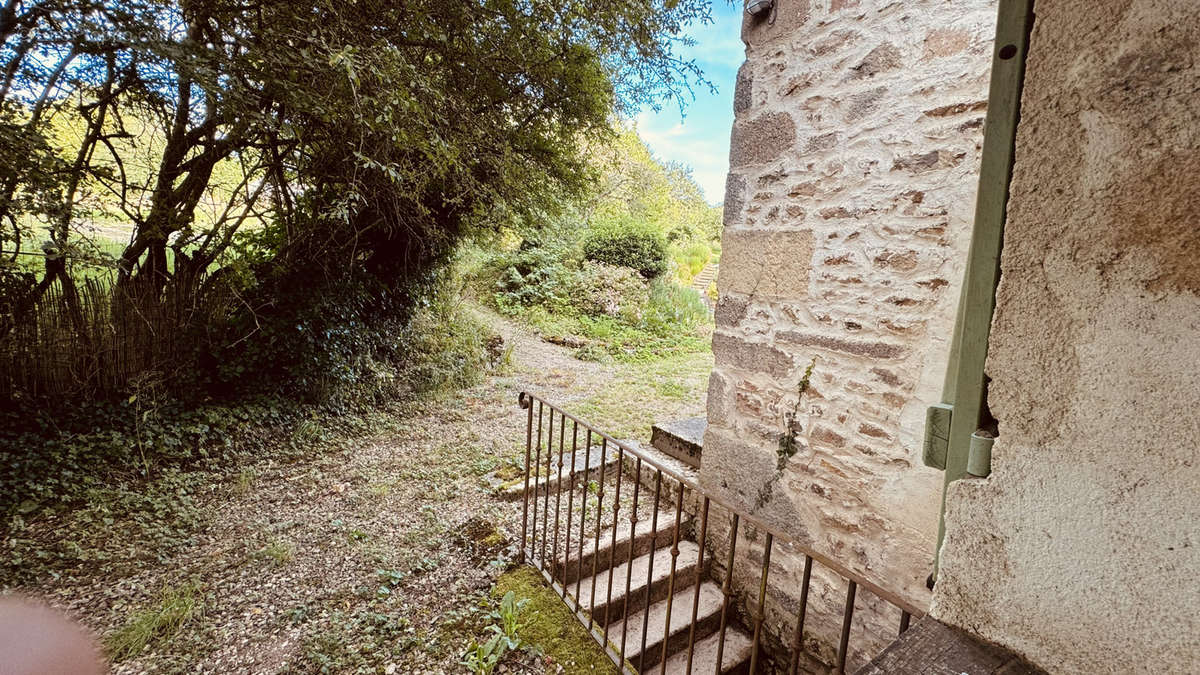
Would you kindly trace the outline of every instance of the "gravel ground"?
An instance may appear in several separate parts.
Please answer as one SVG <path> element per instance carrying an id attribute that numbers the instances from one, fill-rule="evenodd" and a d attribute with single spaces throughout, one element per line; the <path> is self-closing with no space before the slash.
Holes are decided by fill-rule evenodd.
<path id="1" fill-rule="evenodd" d="M 516 405 L 518 391 L 529 390 L 570 410 L 583 409 L 600 424 L 610 417 L 615 428 L 630 427 L 629 407 L 655 417 L 635 422 L 639 425 L 674 416 L 702 414 L 704 376 L 711 358 L 700 353 L 670 367 L 668 396 L 658 397 L 653 387 L 632 390 L 637 401 L 624 401 L 622 392 L 641 377 L 642 367 L 579 361 L 565 348 L 545 343 L 522 328 L 488 314 L 482 315 L 513 349 L 508 373 L 489 376 L 483 384 L 442 399 L 419 401 L 390 416 L 377 435 L 338 442 L 304 460 L 287 464 L 267 458 L 195 496 L 202 516 L 186 547 L 137 564 L 101 564 L 69 574 L 45 577 L 16 590 L 61 607 L 112 642 L 115 635 L 150 634 L 146 647 L 118 659 L 114 672 L 353 672 L 420 673 L 466 672 L 459 662 L 470 640 L 480 636 L 493 584 L 513 554 L 512 539 L 520 530 L 520 502 L 500 501 L 487 486 L 483 477 L 497 468 L 519 465 L 523 456 L 524 416 Z M 530 659 L 509 669 L 539 671 L 546 666 Z"/>

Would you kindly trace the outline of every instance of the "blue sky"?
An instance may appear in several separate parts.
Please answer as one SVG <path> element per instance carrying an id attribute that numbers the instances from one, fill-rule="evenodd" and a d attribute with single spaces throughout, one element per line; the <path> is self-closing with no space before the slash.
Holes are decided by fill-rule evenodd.
<path id="1" fill-rule="evenodd" d="M 730 3 L 723 0 L 713 0 L 713 24 L 692 27 L 689 32 L 698 44 L 680 51 L 685 58 L 695 59 L 709 80 L 718 87 L 715 94 L 705 89 L 696 89 L 696 99 L 686 105 L 682 119 L 678 105 L 671 103 L 658 112 L 645 109 L 636 117 L 638 132 L 656 155 L 665 160 L 681 162 L 692 167 L 695 177 L 710 203 L 722 202 L 727 169 L 730 132 L 733 119 L 733 92 L 737 70 L 744 59 L 744 46 L 740 39 L 741 11 L 742 2 Z"/>

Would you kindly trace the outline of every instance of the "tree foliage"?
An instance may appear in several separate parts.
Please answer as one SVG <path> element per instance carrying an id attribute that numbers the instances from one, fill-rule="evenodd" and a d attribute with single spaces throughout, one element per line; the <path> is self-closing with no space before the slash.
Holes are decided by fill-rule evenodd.
<path id="1" fill-rule="evenodd" d="M 463 235 L 539 214 L 562 195 L 584 195 L 592 174 L 582 152 L 608 133 L 614 115 L 678 97 L 703 80 L 696 66 L 676 55 L 686 24 L 710 20 L 704 0 L 614 0 L 600 3 L 569 0 L 313 0 L 289 3 L 234 0 L 7 0 L 0 13 L 0 246 L 10 264 L 0 268 L 0 341 L 55 283 L 79 322 L 85 320 L 73 288 L 97 224 L 121 231 L 125 243 L 112 260 L 118 312 L 124 298 L 200 297 L 217 287 L 233 287 L 241 300 L 222 338 L 227 346 L 261 339 L 279 347 L 281 333 L 262 330 L 334 302 L 344 288 L 366 296 L 352 321 L 369 319 L 372 309 L 392 313 L 413 302 L 425 278 Z M 24 254 L 44 261 L 37 274 L 19 273 L 13 264 Z"/>

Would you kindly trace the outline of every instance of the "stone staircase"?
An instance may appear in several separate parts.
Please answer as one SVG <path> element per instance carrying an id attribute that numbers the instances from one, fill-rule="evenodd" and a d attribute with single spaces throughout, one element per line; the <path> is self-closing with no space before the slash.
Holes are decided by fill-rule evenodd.
<path id="1" fill-rule="evenodd" d="M 708 263 L 693 279 L 690 287 L 697 292 L 703 297 L 707 298 L 707 293 L 709 285 L 717 278 L 719 267 L 718 263 Z"/>
<path id="2" fill-rule="evenodd" d="M 725 610 L 725 635 L 721 646 L 721 628 L 724 593 L 710 575 L 712 551 L 701 552 L 693 537 L 692 517 L 683 512 L 679 525 L 680 539 L 672 577 L 672 547 L 675 529 L 674 505 L 662 501 L 656 529 L 652 522 L 640 520 L 632 527 L 626 522 L 617 526 L 615 539 L 610 528 L 601 535 L 598 549 L 589 540 L 581 555 L 578 550 L 558 555 L 551 565 L 553 577 L 575 598 L 581 611 L 591 616 L 600 631 L 607 629 L 607 640 L 615 653 L 623 653 L 629 667 L 635 672 L 657 672 L 661 669 L 665 645 L 666 673 L 686 673 L 689 641 L 693 641 L 692 668 L 695 674 L 748 672 L 754 643 L 746 630 L 736 621 L 733 598 Z M 720 651 L 721 669 L 716 668 Z M 655 452 L 642 446 L 642 452 Z"/>
<path id="3" fill-rule="evenodd" d="M 520 560 L 539 570 L 622 673 L 707 673 L 775 672 L 785 658 L 794 672 L 847 673 L 847 662 L 862 661 L 863 651 L 851 645 L 860 588 L 873 596 L 870 633 L 878 637 L 893 630 L 879 621 L 881 602 L 898 612 L 900 634 L 925 614 L 924 608 L 867 579 L 707 491 L 698 478 L 705 422 L 702 418 L 656 424 L 652 445 L 613 438 L 532 394 L 522 392 L 519 401 L 525 412 L 526 460 L 518 476 L 508 467 L 500 467 L 488 481 L 500 495 L 523 498 Z M 803 580 L 785 579 L 770 586 L 771 551 L 786 546 L 791 557 L 803 556 Z M 765 623 L 770 602 L 782 616 L 782 624 L 770 629 Z M 742 541 L 757 542 L 748 530 L 767 534 L 761 544 L 736 547 L 740 524 Z M 810 608 L 810 580 L 815 582 L 819 602 Z M 860 618 L 858 637 L 868 637 L 868 628 Z"/>

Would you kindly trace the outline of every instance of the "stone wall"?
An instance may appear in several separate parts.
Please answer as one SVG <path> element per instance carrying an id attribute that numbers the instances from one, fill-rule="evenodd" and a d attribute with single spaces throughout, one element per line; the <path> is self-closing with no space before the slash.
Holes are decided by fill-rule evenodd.
<path id="1" fill-rule="evenodd" d="M 1200 587 L 1195 579 L 1200 566 L 1200 465 L 1196 445 L 1200 432 L 1200 111 L 1200 5 L 1193 0 L 1064 0 L 1039 4 L 1030 46 L 988 369 L 993 381 L 988 402 L 1000 425 L 989 479 L 956 482 L 948 495 L 946 540 L 934 606 L 936 616 L 1022 653 L 1053 673 L 1192 673 L 1200 663 Z"/>
<path id="2" fill-rule="evenodd" d="M 878 584 L 927 607 L 930 597 L 924 581 L 932 569 L 942 480 L 940 472 L 922 466 L 921 445 L 925 407 L 940 397 L 974 208 L 996 12 L 995 0 L 811 0 L 779 0 L 772 19 L 745 18 L 742 35 L 748 54 L 738 76 L 725 207 L 714 354 L 701 480 L 704 484 Z M 804 369 L 816 357 L 811 386 L 799 408 L 798 452 L 778 472 L 779 442 Z M 779 588 L 798 589 L 802 558 L 785 553 L 774 557 Z M 843 589 L 823 589 L 831 610 L 840 616 Z"/>

